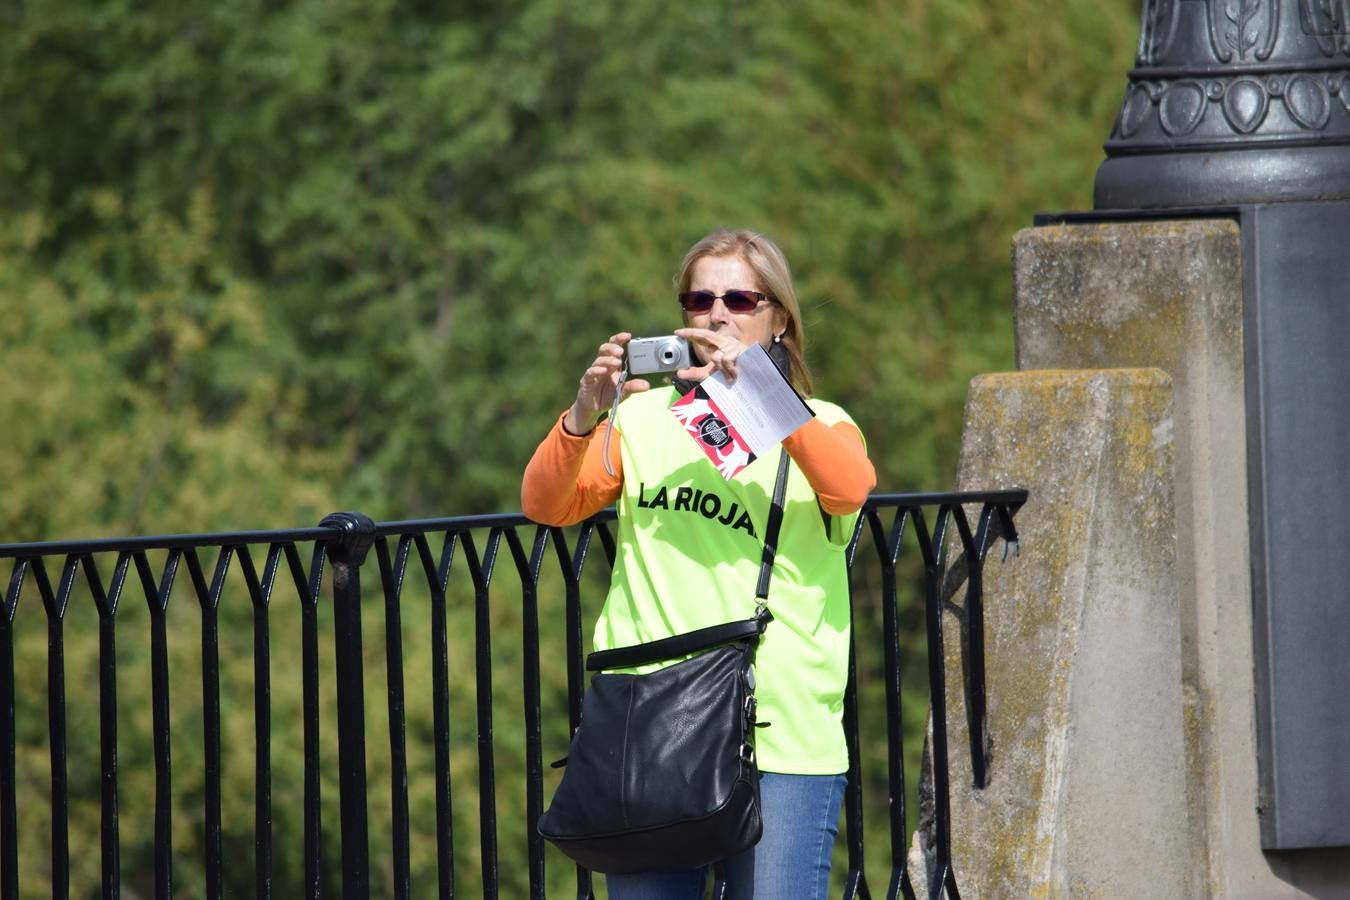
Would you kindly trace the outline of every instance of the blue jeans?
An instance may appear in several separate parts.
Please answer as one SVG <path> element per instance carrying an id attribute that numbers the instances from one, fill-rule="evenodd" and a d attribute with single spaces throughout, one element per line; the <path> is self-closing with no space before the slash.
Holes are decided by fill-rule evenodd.
<path id="1" fill-rule="evenodd" d="M 846 779 L 845 775 L 814 776 L 762 773 L 760 786 L 764 831 L 758 845 L 726 861 L 729 900 L 825 900 L 828 894 L 832 846 L 836 835 Z M 708 867 L 631 875 L 608 875 L 607 883 L 610 900 L 701 900 L 706 894 Z"/>

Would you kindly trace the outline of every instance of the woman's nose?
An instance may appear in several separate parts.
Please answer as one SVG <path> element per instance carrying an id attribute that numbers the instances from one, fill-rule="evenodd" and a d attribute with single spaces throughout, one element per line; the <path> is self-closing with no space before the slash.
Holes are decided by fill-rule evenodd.
<path id="1" fill-rule="evenodd" d="M 710 323 L 716 324 L 730 322 L 730 313 L 726 306 L 723 298 L 717 297 L 714 301 L 713 305 L 709 312 Z"/>

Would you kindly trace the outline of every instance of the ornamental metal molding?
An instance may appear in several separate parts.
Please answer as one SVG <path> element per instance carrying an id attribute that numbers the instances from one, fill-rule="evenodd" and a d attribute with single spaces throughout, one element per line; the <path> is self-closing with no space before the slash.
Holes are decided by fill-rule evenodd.
<path id="1" fill-rule="evenodd" d="M 1129 73 L 1130 85 L 1106 150 L 1139 150 L 1151 143 L 1172 150 L 1182 137 L 1204 142 L 1246 139 L 1249 135 L 1300 140 L 1342 134 L 1350 140 L 1350 96 L 1342 90 L 1350 76 L 1350 0 L 1148 0 L 1144 8 L 1137 67 Z"/>
<path id="2" fill-rule="evenodd" d="M 1327 131 L 1334 112 L 1350 113 L 1350 72 L 1321 72 L 1286 75 L 1245 75 L 1233 78 L 1189 79 L 1174 81 L 1142 81 L 1130 87 L 1113 135 L 1113 141 L 1128 141 L 1152 122 L 1171 140 L 1193 135 L 1208 114 L 1214 122 L 1212 141 L 1236 143 L 1259 130 L 1267 121 L 1273 102 L 1279 106 L 1280 126 L 1283 135 Z"/>
<path id="3" fill-rule="evenodd" d="M 1350 12 L 1347 8 L 1347 0 L 1300 0 L 1300 20 L 1305 33 L 1312 35 L 1323 54 L 1329 57 L 1334 56 L 1338 53 L 1350 55 Z"/>
<path id="4" fill-rule="evenodd" d="M 1291 199 L 1350 199 L 1350 154 L 1350 114 L 1350 0 L 1146 0 L 1143 8 L 1138 51 L 1119 114 L 1105 149 L 1108 157 L 1098 174 L 1097 207 L 1169 205 L 1161 192 L 1185 194 L 1189 203 L 1212 204 Z M 1270 182 L 1277 170 L 1283 178 L 1293 171 L 1311 180 L 1307 186 Z M 1156 178 L 1144 156 L 1163 156 L 1171 170 Z M 1215 162 L 1216 153 L 1260 150 L 1262 155 Z M 1195 180 L 1207 177 L 1212 172 L 1224 185 L 1211 191 Z M 1202 166 L 1189 164 L 1181 154 L 1207 154 Z M 1250 195 L 1242 187 L 1243 178 L 1260 183 Z M 1294 154 L 1299 163 L 1288 166 L 1290 158 L 1271 155 L 1284 150 Z"/>
<path id="5" fill-rule="evenodd" d="M 1225 63 L 1235 59 L 1246 59 L 1250 53 L 1260 60 L 1267 60 L 1273 52 L 1278 29 L 1279 0 L 1209 0 L 1209 27 L 1211 43 L 1216 57 Z"/>

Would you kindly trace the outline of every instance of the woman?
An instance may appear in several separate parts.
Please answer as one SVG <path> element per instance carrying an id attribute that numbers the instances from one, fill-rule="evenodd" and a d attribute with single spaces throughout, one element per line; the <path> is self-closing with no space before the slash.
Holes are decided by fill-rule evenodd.
<path id="1" fill-rule="evenodd" d="M 613 402 L 629 333 L 611 336 L 581 378 L 575 399 L 536 451 L 523 476 L 522 509 L 532 520 L 553 525 L 573 524 L 619 502 L 618 550 L 611 588 L 594 633 L 594 650 L 637 644 L 752 615 L 766 521 L 780 454 L 766 453 L 730 480 L 724 479 L 668 409 L 691 385 L 718 370 L 734 380 L 739 355 L 755 343 L 765 348 L 801 394 L 810 395 L 800 311 L 786 260 L 775 244 L 755 232 L 717 231 L 693 245 L 675 278 L 686 326 L 674 332 L 690 341 L 699 365 L 677 372 L 677 385 L 654 388 L 644 380 L 628 380 L 605 466 L 606 424 L 596 424 Z M 756 847 L 726 862 L 732 900 L 806 900 L 825 897 L 848 761 L 841 721 L 850 635 L 845 550 L 859 509 L 876 482 L 860 431 L 842 409 L 823 400 L 807 399 L 816 416 L 782 442 L 792 461 L 768 606 L 775 617 L 759 645 L 756 665 L 759 720 L 771 724 L 756 735 L 765 834 Z M 608 877 L 612 900 L 682 900 L 702 897 L 707 874 L 703 869 Z M 750 516 L 706 515 L 710 508 L 729 511 L 734 503 Z"/>

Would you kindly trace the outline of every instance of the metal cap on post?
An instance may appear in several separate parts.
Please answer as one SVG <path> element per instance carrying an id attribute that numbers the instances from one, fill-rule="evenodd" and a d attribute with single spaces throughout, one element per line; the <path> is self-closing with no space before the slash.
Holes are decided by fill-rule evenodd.
<path id="1" fill-rule="evenodd" d="M 1095 209 L 1189 208 L 1272 202 L 1350 199 L 1350 0 L 1145 0 L 1135 69 L 1128 72 L 1129 84 L 1095 181 Z"/>
<path id="2" fill-rule="evenodd" d="M 368 552 L 374 541 L 376 530 L 374 521 L 361 512 L 348 511 L 329 514 L 320 521 L 319 527 L 337 528 L 341 530 L 341 538 L 326 545 L 326 551 L 329 558 L 335 564 L 358 566 L 362 565 Z"/>

